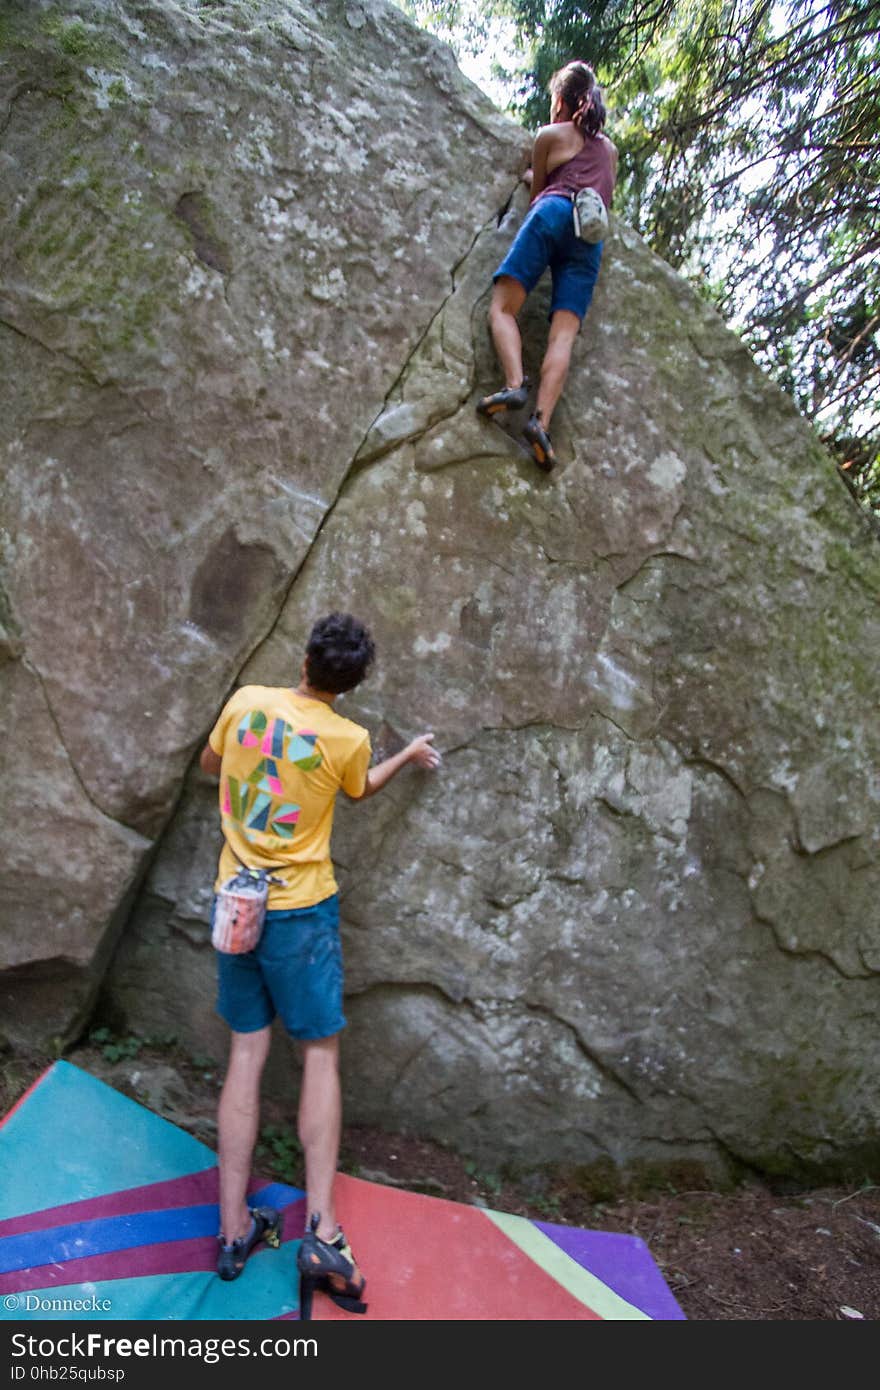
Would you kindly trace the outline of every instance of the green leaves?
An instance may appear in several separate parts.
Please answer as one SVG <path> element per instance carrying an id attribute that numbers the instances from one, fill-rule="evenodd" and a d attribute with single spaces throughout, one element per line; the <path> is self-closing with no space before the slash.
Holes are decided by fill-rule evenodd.
<path id="1" fill-rule="evenodd" d="M 90 1031 L 89 1041 L 100 1046 L 103 1057 L 109 1062 L 114 1063 L 121 1060 L 128 1060 L 137 1056 L 141 1050 L 143 1044 L 142 1040 L 133 1035 L 118 1037 L 107 1026 Z"/>
<path id="2" fill-rule="evenodd" d="M 302 1179 L 302 1148 L 294 1132 L 286 1127 L 274 1125 L 266 1125 L 260 1132 L 260 1141 L 256 1150 L 257 1159 L 267 1163 L 271 1168 L 274 1174 L 284 1181 L 296 1185 Z"/>
<path id="3" fill-rule="evenodd" d="M 649 45 L 656 61 L 640 65 L 651 93 L 636 100 L 643 127 L 634 141 L 631 126 L 621 150 L 621 209 L 657 251 L 698 282 L 725 280 L 716 300 L 765 367 L 790 391 L 850 475 L 861 501 L 875 507 L 872 474 L 880 441 L 878 320 L 880 225 L 880 3 L 792 0 L 781 6 L 758 0 L 695 0 L 673 6 Z"/>

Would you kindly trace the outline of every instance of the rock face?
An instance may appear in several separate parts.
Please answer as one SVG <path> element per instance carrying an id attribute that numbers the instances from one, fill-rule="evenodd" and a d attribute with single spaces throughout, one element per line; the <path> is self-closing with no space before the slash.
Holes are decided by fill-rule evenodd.
<path id="1" fill-rule="evenodd" d="M 6 387 L 1 425 L 4 466 L 6 679 L 19 735 L 5 744 L 12 848 L 4 857 L 2 964 L 26 972 L 0 993 L 7 1030 L 68 1034 L 87 1012 L 117 925 L 112 912 L 136 883 L 175 802 L 194 749 L 256 642 L 267 634 L 384 399 L 451 289 L 454 269 L 515 184 L 524 140 L 458 72 L 450 54 L 385 4 L 264 4 L 12 2 L 0 14 L 0 369 Z M 53 1005 L 41 985 L 32 999 L 35 976 L 53 981 Z M 468 170 L 479 162 L 483 177 L 470 189 Z"/>
<path id="2" fill-rule="evenodd" d="M 436 1135 L 484 1158 L 740 1165 L 795 1175 L 856 1169 L 880 1151 L 874 1095 L 880 932 L 879 546 L 803 422 L 712 312 L 624 226 L 616 224 L 553 433 L 565 465 L 546 479 L 472 405 L 497 376 L 484 322 L 490 277 L 524 210 L 522 189 L 501 221 L 522 162 L 522 134 L 491 112 L 438 48 L 386 5 L 152 4 L 16 8 L 2 33 L 9 114 L 0 153 L 19 190 L 3 233 L 4 378 L 17 384 L 5 428 L 10 521 L 8 698 L 21 713 L 13 786 L 37 785 L 53 809 L 49 860 L 15 817 L 4 1003 L 11 1032 L 74 1031 L 103 977 L 106 1007 L 138 1032 L 172 1029 L 200 1051 L 222 1052 L 206 920 L 218 843 L 215 787 L 187 767 L 232 683 L 291 681 L 312 619 L 341 606 L 369 620 L 381 652 L 376 674 L 340 708 L 369 726 L 378 750 L 431 726 L 445 760 L 435 778 L 407 771 L 365 807 L 340 807 L 334 844 L 342 889 L 348 987 L 345 1067 L 348 1117 Z M 522 319 L 533 374 L 546 337 L 547 294 L 535 292 Z M 386 142 L 405 111 L 431 135 L 411 151 Z M 290 1052 L 274 1053 L 274 1084 L 289 1085 Z M 101 62 L 71 48 L 116 43 Z"/>

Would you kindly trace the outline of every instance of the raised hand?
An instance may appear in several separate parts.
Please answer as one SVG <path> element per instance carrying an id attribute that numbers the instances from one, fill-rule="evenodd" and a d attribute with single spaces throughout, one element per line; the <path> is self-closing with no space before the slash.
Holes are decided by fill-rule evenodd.
<path id="1" fill-rule="evenodd" d="M 441 763 L 441 754 L 432 745 L 434 737 L 434 733 L 427 733 L 411 741 L 407 748 L 408 760 L 424 770 L 435 770 Z"/>

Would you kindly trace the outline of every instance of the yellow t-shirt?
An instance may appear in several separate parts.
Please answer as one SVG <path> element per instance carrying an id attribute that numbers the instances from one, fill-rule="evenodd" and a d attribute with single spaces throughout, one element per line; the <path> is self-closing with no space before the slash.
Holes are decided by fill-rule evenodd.
<path id="1" fill-rule="evenodd" d="M 356 798 L 364 792 L 371 755 L 370 737 L 366 729 L 339 715 L 323 701 L 306 698 L 287 688 L 244 686 L 230 697 L 209 737 L 210 748 L 222 759 L 219 794 L 224 841 L 215 889 L 235 874 L 239 866 L 273 868 L 286 886 L 270 885 L 268 907 L 274 910 L 311 906 L 338 891 L 329 850 L 335 798 L 340 788 Z"/>

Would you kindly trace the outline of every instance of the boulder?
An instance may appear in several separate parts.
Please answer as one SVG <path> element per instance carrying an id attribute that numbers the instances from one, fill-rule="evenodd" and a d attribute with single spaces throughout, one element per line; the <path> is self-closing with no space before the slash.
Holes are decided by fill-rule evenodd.
<path id="1" fill-rule="evenodd" d="M 439 46 L 385 4 L 149 4 L 12 5 L 2 33 L 8 119 L 0 153 L 17 189 L 3 235 L 0 344 L 14 405 L 4 422 L 12 560 L 6 575 L 7 682 L 50 737 L 22 738 L 15 772 L 66 808 L 48 872 L 17 821 L 11 839 L 34 876 L 16 875 L 4 987 L 29 980 L 17 1028 L 38 1032 L 46 936 L 78 985 L 53 1029 L 73 1032 L 102 983 L 105 1003 L 134 1032 L 174 1031 L 191 1047 L 222 1057 L 207 920 L 219 839 L 216 787 L 190 764 L 233 684 L 293 681 L 312 620 L 339 607 L 368 620 L 380 649 L 376 672 L 338 707 L 370 728 L 377 751 L 431 727 L 444 760 L 437 775 L 405 770 L 377 800 L 339 808 L 335 838 L 347 962 L 346 1117 L 445 1140 L 486 1161 L 666 1165 L 692 1159 L 717 1176 L 751 1170 L 797 1177 L 863 1172 L 878 1158 L 873 1023 L 880 966 L 880 733 L 880 547 L 807 425 L 708 306 L 626 226 L 616 220 L 552 434 L 562 465 L 547 478 L 473 404 L 499 379 L 485 323 L 492 272 L 523 215 L 522 132 L 493 112 Z M 521 317 L 529 370 L 536 375 L 547 332 L 548 293 L 539 287 Z M 267 1083 L 295 1096 L 294 1050 L 278 1041 Z M 84 874 L 91 886 L 87 911 L 75 894 Z M 400 125 L 430 138 L 402 144 Z"/>
<path id="2" fill-rule="evenodd" d="M 451 53 L 384 3 L 151 3 L 146 0 L 10 0 L 0 17 L 0 369 L 7 388 L 2 421 L 4 558 L 0 615 L 6 701 L 29 710 L 8 758 L 7 782 L 29 825 L 10 817 L 0 944 L 1 991 L 15 1036 L 72 1037 L 93 1000 L 120 922 L 178 797 L 187 768 L 243 663 L 270 629 L 352 462 L 406 361 L 451 290 L 454 270 L 513 186 L 523 158 L 524 136 L 457 72 Z M 49 970 L 57 1000 L 48 1014 L 33 1005 Z M 33 805 L 41 809 L 41 839 L 34 838 Z"/>
<path id="3" fill-rule="evenodd" d="M 376 673 L 339 707 L 371 728 L 384 749 L 430 727 L 445 758 L 437 775 L 406 772 L 365 806 L 340 806 L 335 840 L 346 942 L 349 1031 L 344 1044 L 348 1118 L 442 1138 L 487 1161 L 652 1164 L 693 1161 L 718 1178 L 748 1170 L 803 1176 L 856 1171 L 878 1144 L 870 1103 L 878 949 L 877 731 L 880 559 L 876 538 L 788 399 L 757 369 L 737 338 L 630 230 L 617 222 L 553 433 L 564 465 L 547 479 L 472 406 L 497 377 L 484 320 L 491 274 L 523 211 L 521 195 L 505 220 L 484 230 L 367 439 L 270 635 L 240 672 L 240 682 L 283 683 L 314 617 L 341 604 L 369 619 L 380 649 Z M 171 979 L 184 960 L 201 1036 L 217 1036 L 205 898 L 214 861 L 203 827 L 216 825 L 215 792 L 194 774 L 149 879 L 151 914 L 125 938 L 110 979 L 116 998 L 136 1021 L 141 984 Z M 547 294 L 539 290 L 522 324 L 534 373 L 546 336 Z M 272 1084 L 284 1085 L 293 1061 L 283 1046 L 276 1051 Z"/>

